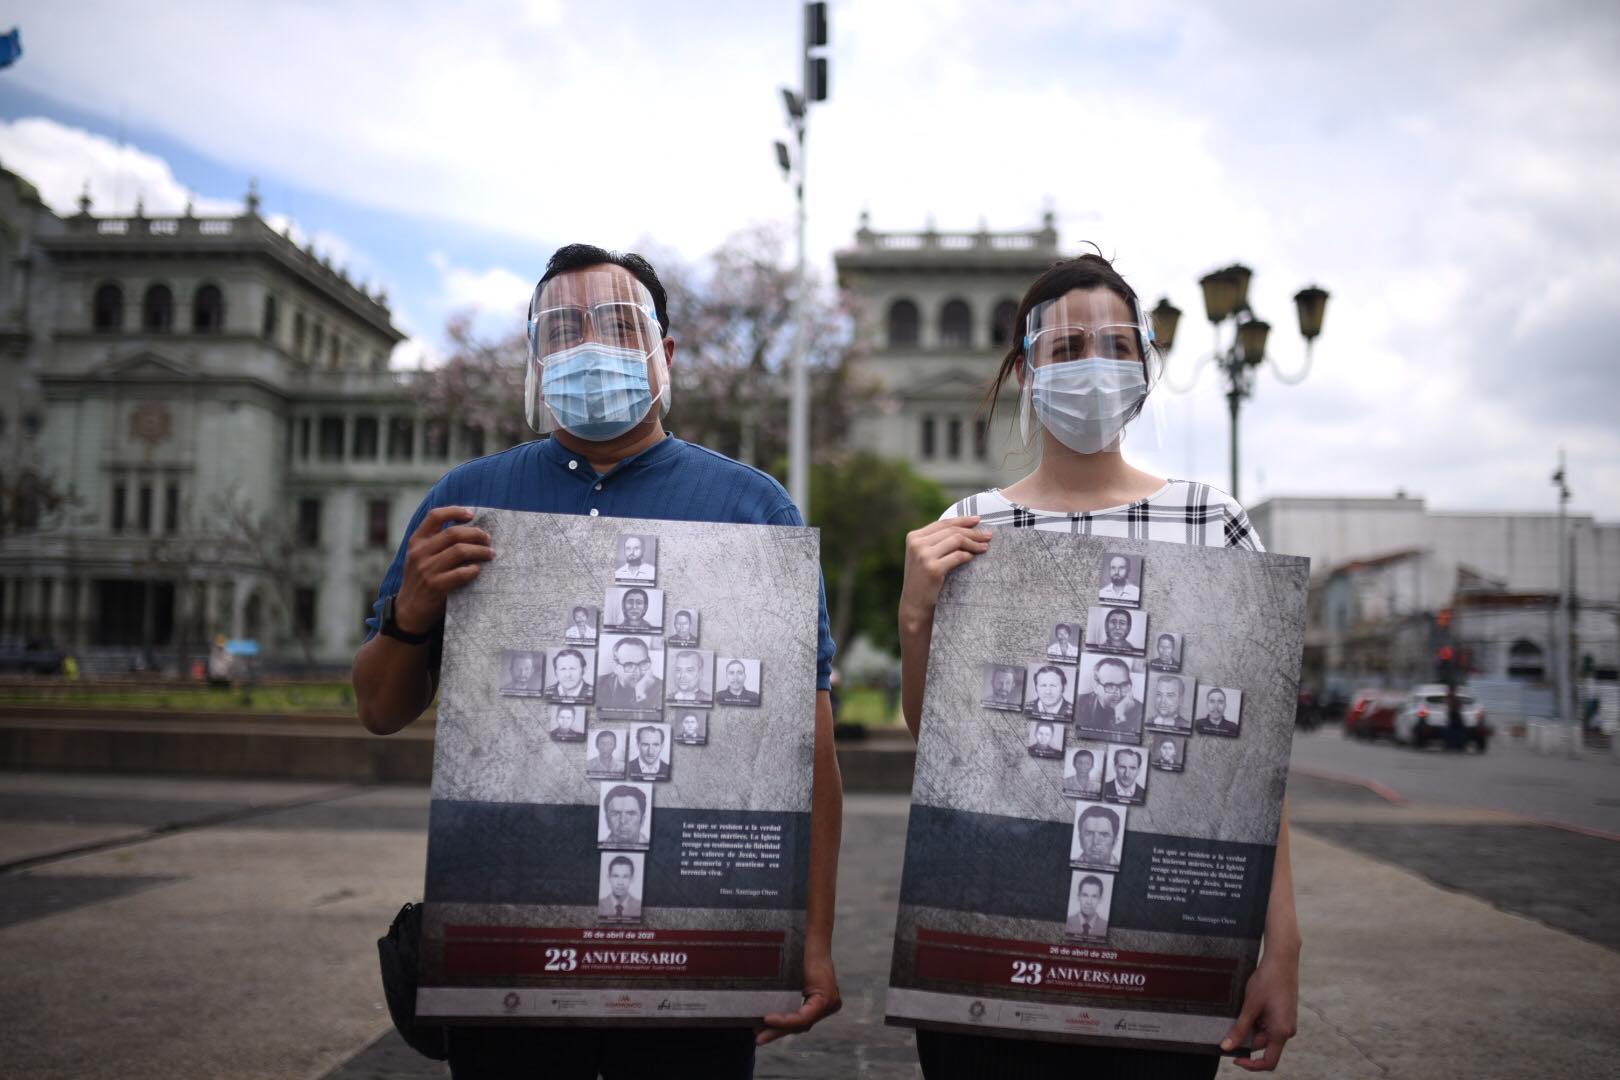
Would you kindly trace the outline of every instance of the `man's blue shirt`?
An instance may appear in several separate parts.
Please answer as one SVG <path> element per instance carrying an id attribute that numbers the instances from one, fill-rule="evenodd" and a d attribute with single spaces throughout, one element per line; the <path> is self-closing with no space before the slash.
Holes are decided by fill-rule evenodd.
<path id="1" fill-rule="evenodd" d="M 408 540 L 431 510 L 444 506 L 480 507 L 534 512 L 724 523 L 803 526 L 802 516 L 782 485 L 767 474 L 698 445 L 669 436 L 648 449 L 621 462 L 606 475 L 598 475 L 585 458 L 570 451 L 554 438 L 524 443 L 503 452 L 464 463 L 447 473 L 428 493 L 412 517 L 396 556 L 383 580 L 369 625 L 368 637 L 377 631 L 383 599 L 401 588 Z M 829 689 L 834 650 L 823 582 L 820 589 L 817 688 Z"/>

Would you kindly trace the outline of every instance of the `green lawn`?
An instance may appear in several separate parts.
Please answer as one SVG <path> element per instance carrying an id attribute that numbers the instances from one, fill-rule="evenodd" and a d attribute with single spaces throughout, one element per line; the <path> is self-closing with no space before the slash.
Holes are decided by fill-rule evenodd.
<path id="1" fill-rule="evenodd" d="M 881 689 L 869 687 L 854 687 L 842 691 L 839 721 L 846 723 L 863 723 L 871 727 L 897 726 L 904 723 L 897 707 L 893 714 L 885 714 L 885 694 Z"/>
<path id="2" fill-rule="evenodd" d="M 0 705 L 51 705 L 140 710 L 169 709 L 180 711 L 242 711 L 276 713 L 348 711 L 354 708 L 353 691 L 347 682 L 274 684 L 239 688 L 184 685 L 140 687 L 98 688 L 93 683 L 70 687 L 59 683 L 46 687 L 0 687 Z"/>

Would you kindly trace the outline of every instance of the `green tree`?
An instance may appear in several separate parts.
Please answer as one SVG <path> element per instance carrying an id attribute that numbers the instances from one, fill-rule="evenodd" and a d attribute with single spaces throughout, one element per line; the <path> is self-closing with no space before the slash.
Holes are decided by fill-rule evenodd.
<path id="1" fill-rule="evenodd" d="M 834 637 L 842 645 L 854 634 L 863 634 L 874 646 L 892 653 L 898 650 L 897 611 L 903 580 L 906 534 L 938 517 L 951 503 L 947 493 L 935 482 L 914 472 L 906 463 L 862 451 L 815 463 L 812 468 L 810 522 L 821 530 L 821 555 Z"/>

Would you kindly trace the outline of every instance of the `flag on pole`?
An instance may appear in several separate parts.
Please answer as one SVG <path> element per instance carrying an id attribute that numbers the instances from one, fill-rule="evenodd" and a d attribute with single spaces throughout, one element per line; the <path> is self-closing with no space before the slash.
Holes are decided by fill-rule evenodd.
<path id="1" fill-rule="evenodd" d="M 22 54 L 19 28 L 14 27 L 9 33 L 0 36 L 0 69 L 9 66 L 17 60 Z"/>

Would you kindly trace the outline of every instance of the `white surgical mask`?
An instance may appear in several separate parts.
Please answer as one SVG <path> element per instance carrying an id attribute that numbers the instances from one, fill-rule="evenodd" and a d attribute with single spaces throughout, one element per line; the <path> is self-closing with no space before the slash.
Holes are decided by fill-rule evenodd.
<path id="1" fill-rule="evenodd" d="M 1072 451 L 1092 455 L 1113 445 L 1148 390 L 1142 361 L 1090 358 L 1048 364 L 1028 369 L 1032 408 L 1046 430 Z"/>

